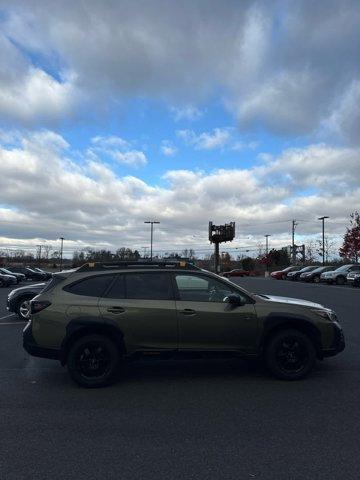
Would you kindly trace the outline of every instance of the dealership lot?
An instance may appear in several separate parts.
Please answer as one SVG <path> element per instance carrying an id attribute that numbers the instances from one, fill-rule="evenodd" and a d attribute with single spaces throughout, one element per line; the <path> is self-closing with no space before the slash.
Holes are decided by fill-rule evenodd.
<path id="1" fill-rule="evenodd" d="M 21 347 L 21 331 L 25 324 L 5 310 L 7 289 L 0 289 L 0 335 L 1 427 L 0 470 L 1 478 L 11 479 L 34 478 L 145 478 L 248 479 L 358 478 L 360 395 L 360 290 L 344 287 L 296 283 L 258 278 L 240 278 L 235 281 L 253 292 L 302 298 L 322 303 L 336 311 L 344 328 L 347 343 L 346 350 L 339 356 L 320 362 L 314 374 L 306 380 L 290 383 L 273 380 L 258 364 L 235 360 L 141 361 L 124 366 L 123 378 L 115 385 L 102 390 L 83 390 L 72 384 L 65 370 L 57 362 L 29 357 Z"/>

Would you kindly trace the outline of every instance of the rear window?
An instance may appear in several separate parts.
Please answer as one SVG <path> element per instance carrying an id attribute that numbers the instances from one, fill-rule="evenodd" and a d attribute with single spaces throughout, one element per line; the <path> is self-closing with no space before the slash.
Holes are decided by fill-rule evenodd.
<path id="1" fill-rule="evenodd" d="M 116 275 L 100 275 L 96 276 L 88 277 L 72 284 L 64 287 L 63 290 L 76 295 L 88 296 L 97 297 L 101 297 L 108 288 L 114 279 Z"/>
<path id="2" fill-rule="evenodd" d="M 126 283 L 126 298 L 131 299 L 165 300 L 169 300 L 174 298 L 171 283 L 170 275 L 166 273 L 160 273 L 130 273 L 125 275 Z"/>

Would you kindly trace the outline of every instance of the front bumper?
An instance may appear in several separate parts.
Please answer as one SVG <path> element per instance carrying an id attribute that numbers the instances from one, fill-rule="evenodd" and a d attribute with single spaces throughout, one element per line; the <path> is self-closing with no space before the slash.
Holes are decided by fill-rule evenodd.
<path id="1" fill-rule="evenodd" d="M 341 327 L 338 322 L 333 322 L 334 336 L 333 342 L 330 348 L 322 351 L 322 356 L 325 357 L 329 357 L 334 356 L 341 352 L 345 349 L 345 340 L 342 328 Z"/>
<path id="2" fill-rule="evenodd" d="M 23 347 L 30 355 L 44 358 L 60 360 L 61 362 L 62 356 L 62 351 L 58 349 L 47 348 L 39 346 L 36 342 L 33 336 L 32 331 L 32 324 L 30 320 L 25 327 L 23 331 Z"/>

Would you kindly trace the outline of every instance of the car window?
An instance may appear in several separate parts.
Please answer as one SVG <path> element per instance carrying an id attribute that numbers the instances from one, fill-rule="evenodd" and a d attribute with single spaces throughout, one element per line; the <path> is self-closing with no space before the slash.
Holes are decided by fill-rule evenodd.
<path id="1" fill-rule="evenodd" d="M 180 274 L 175 276 L 176 285 L 179 293 L 180 300 L 185 301 L 210 302 L 222 302 L 225 296 L 235 292 L 231 287 L 210 277 L 202 277 L 194 275 L 186 275 Z"/>
<path id="2" fill-rule="evenodd" d="M 142 272 L 140 273 L 129 273 L 125 275 L 125 284 L 126 298 L 131 299 L 158 300 L 169 300 L 174 298 L 170 275 L 165 272 Z"/>
<path id="3" fill-rule="evenodd" d="M 105 296 L 108 298 L 121 299 L 125 298 L 125 279 L 124 275 L 117 275 L 116 279 Z"/>
<path id="4" fill-rule="evenodd" d="M 73 294 L 78 295 L 97 297 L 101 297 L 110 285 L 114 279 L 116 275 L 98 275 L 96 276 L 92 276 L 76 282 L 70 285 L 63 287 L 63 290 Z"/>
<path id="5" fill-rule="evenodd" d="M 350 271 L 355 272 L 356 272 L 360 271 L 360 266 L 354 266 L 352 267 L 351 267 Z"/>

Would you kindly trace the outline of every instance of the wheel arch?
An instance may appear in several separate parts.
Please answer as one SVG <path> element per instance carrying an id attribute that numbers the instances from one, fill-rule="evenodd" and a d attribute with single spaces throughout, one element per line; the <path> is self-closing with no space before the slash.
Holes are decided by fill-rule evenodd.
<path id="1" fill-rule="evenodd" d="M 295 329 L 307 335 L 312 341 L 315 347 L 318 358 L 322 358 L 321 351 L 321 334 L 318 328 L 311 322 L 305 318 L 284 316 L 269 316 L 264 323 L 264 329 L 261 341 L 261 352 L 264 353 L 267 345 L 269 342 L 272 336 L 282 330 L 289 329 Z"/>
<path id="2" fill-rule="evenodd" d="M 66 328 L 66 335 L 61 345 L 62 356 L 61 354 L 61 362 L 64 366 L 67 362 L 67 356 L 72 344 L 84 335 L 99 334 L 105 336 L 116 343 L 122 354 L 126 353 L 124 341 L 124 335 L 120 328 L 117 325 L 110 321 L 104 321 L 94 320 L 87 318 L 79 318 L 70 321 Z"/>

